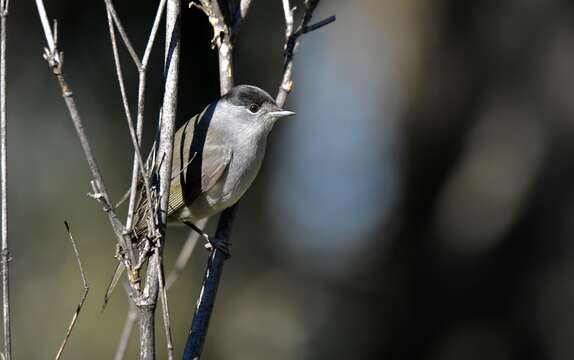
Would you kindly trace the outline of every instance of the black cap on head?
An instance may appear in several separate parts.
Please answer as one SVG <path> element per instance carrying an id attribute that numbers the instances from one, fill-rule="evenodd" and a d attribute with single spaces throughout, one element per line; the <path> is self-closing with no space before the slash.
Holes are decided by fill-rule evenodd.
<path id="1" fill-rule="evenodd" d="M 232 88 L 228 93 L 223 96 L 223 100 L 224 99 L 237 106 L 243 106 L 247 107 L 251 105 L 251 104 L 255 104 L 260 107 L 265 103 L 270 103 L 276 105 L 275 101 L 268 93 L 261 89 L 255 86 L 247 85 L 240 85 Z"/>

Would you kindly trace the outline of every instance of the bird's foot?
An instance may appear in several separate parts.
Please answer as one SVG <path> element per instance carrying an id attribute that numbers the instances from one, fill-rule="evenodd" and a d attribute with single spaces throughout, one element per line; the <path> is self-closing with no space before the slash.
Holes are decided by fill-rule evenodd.
<path id="1" fill-rule="evenodd" d="M 225 255 L 227 259 L 231 257 L 231 253 L 230 249 L 231 243 L 226 240 L 222 240 L 218 239 L 212 240 L 211 239 L 208 234 L 207 234 L 190 221 L 183 221 L 184 224 L 188 226 L 206 240 L 206 245 L 205 243 L 204 248 L 213 253 L 214 249 L 221 251 Z"/>
<path id="2" fill-rule="evenodd" d="M 207 241 L 205 245 L 204 244 L 204 248 L 211 252 L 213 252 L 215 248 L 216 249 L 222 252 L 225 256 L 228 260 L 231 256 L 231 252 L 230 248 L 231 244 L 229 241 L 225 240 L 216 239 L 212 240 L 206 235 L 204 237 Z"/>

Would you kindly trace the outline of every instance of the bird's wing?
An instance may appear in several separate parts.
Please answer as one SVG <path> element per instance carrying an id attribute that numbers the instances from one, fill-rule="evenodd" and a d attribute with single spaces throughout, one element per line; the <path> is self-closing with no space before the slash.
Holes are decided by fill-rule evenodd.
<path id="1" fill-rule="evenodd" d="M 180 209 L 186 204 L 191 204 L 200 195 L 208 191 L 215 185 L 225 172 L 231 160 L 232 152 L 230 147 L 222 145 L 205 145 L 200 153 L 196 153 L 196 157 L 189 163 L 188 168 L 179 175 L 174 177 L 171 182 L 168 213 L 168 217 Z"/>
<path id="2" fill-rule="evenodd" d="M 172 178 L 170 188 L 170 195 L 168 203 L 168 217 L 178 211 L 187 204 L 191 204 L 199 196 L 213 187 L 225 172 L 232 158 L 232 148 L 224 142 L 220 133 L 215 127 L 210 127 L 214 108 L 210 105 L 201 113 L 193 117 L 176 132 L 174 138 L 174 148 L 172 164 Z M 148 208 L 147 200 L 144 196 L 138 205 L 136 216 L 136 222 L 135 231 L 138 236 L 144 233 L 147 227 L 146 223 Z"/>
<path id="3" fill-rule="evenodd" d="M 205 192 L 209 190 L 214 186 L 224 173 L 231 162 L 232 154 L 231 147 L 222 145 L 218 146 L 206 146 L 203 155 L 204 160 L 203 160 L 201 176 L 201 184 L 202 192 Z"/>

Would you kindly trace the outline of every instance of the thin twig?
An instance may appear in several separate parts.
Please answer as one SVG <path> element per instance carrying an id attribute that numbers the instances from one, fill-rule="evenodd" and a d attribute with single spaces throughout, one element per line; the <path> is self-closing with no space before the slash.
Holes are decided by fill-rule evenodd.
<path id="1" fill-rule="evenodd" d="M 159 287 L 160 296 L 162 308 L 162 313 L 164 326 L 164 330 L 166 338 L 166 342 L 168 355 L 168 359 L 173 359 L 173 353 L 174 349 L 171 328 L 170 316 L 169 311 L 168 301 L 165 283 L 164 271 L 163 266 L 163 259 L 157 263 L 157 267 Z M 162 259 L 159 248 L 156 248 L 156 251 L 159 258 Z"/>
<path id="2" fill-rule="evenodd" d="M 138 309 L 140 313 L 139 325 L 140 333 L 140 359 L 145 360 L 155 359 L 154 313 L 162 280 L 161 267 L 163 250 L 165 243 L 165 229 L 167 218 L 168 203 L 171 177 L 171 172 L 177 103 L 177 95 L 179 68 L 180 42 L 180 0 L 168 0 L 166 10 L 166 34 L 165 67 L 164 73 L 166 74 L 162 112 L 157 149 L 156 167 L 158 171 L 159 189 L 159 206 L 157 215 L 160 237 L 156 245 L 157 249 L 149 259 L 144 292 L 146 306 Z M 164 319 L 166 329 L 170 329 L 169 316 Z M 166 301 L 162 301 L 164 312 L 168 314 Z M 170 335 L 169 331 L 166 331 L 166 338 L 169 344 Z M 167 356 L 172 356 L 169 347 Z"/>
<path id="3" fill-rule="evenodd" d="M 154 44 L 161 20 L 164 10 L 166 6 L 166 0 L 161 0 L 156 13 L 152 27 L 145 50 L 142 61 L 142 67 L 145 69 L 147 66 L 150 54 Z"/>
<path id="4" fill-rule="evenodd" d="M 116 236 L 118 242 L 127 253 L 127 257 L 123 257 L 124 264 L 128 270 L 128 278 L 135 292 L 139 292 L 139 277 L 132 267 L 135 257 L 132 241 L 128 235 L 124 233 L 124 227 L 117 215 L 112 205 L 111 199 L 107 190 L 83 127 L 83 123 L 70 87 L 65 80 L 63 73 L 63 58 L 62 54 L 57 47 L 57 39 L 49 25 L 47 14 L 42 0 L 35 0 L 48 46 L 44 51 L 44 58 L 48 63 L 60 86 L 69 113 L 77 133 L 93 179 L 91 183 L 93 190 L 92 197 L 99 201 L 107 215 Z"/>
<path id="5" fill-rule="evenodd" d="M 295 8 L 291 8 L 290 1 L 291 0 L 282 0 L 284 15 L 285 15 L 286 29 L 286 41 L 288 41 L 289 37 L 292 35 L 293 31 L 294 21 L 293 16 L 294 18 L 294 12 Z"/>
<path id="6" fill-rule="evenodd" d="M 80 301 L 76 309 L 73 317 L 69 325 L 64 339 L 59 349 L 55 358 L 56 360 L 60 359 L 61 356 L 75 325 L 80 312 L 82 308 L 89 291 L 89 287 L 86 279 L 81 260 L 78 249 L 71 232 L 69 224 L 65 222 L 66 229 L 70 240 L 72 244 L 73 248 L 80 272 L 83 285 L 83 293 Z"/>
<path id="7" fill-rule="evenodd" d="M 0 104 L 0 179 L 1 204 L 1 219 L 2 227 L 1 231 L 2 237 L 1 243 L 2 287 L 3 296 L 2 302 L 4 348 L 3 354 L 5 359 L 9 360 L 12 358 L 11 343 L 11 323 L 9 287 L 9 268 L 10 254 L 8 246 L 7 207 L 7 133 L 6 66 L 6 33 L 7 29 L 6 24 L 8 13 L 8 0 L 2 0 L 0 3 Z"/>
<path id="8" fill-rule="evenodd" d="M 115 24 L 130 55 L 134 63 L 139 70 L 142 66 L 141 62 L 129 39 L 119 18 L 111 0 L 104 0 L 106 4 L 108 10 L 111 14 Z"/>
<path id="9" fill-rule="evenodd" d="M 150 237 L 143 242 L 143 248 L 135 255 L 131 237 L 127 234 L 133 223 L 133 201 L 131 201 L 129 226 L 123 226 L 116 214 L 84 132 L 82 122 L 71 90 L 62 75 L 63 57 L 57 47 L 56 30 L 50 29 L 47 15 L 42 0 L 36 0 L 38 10 L 48 45 L 44 55 L 61 87 L 65 101 L 77 132 L 92 174 L 93 197 L 101 203 L 111 222 L 121 248 L 127 251 L 127 256 L 120 252 L 121 261 L 128 270 L 130 289 L 139 317 L 140 339 L 140 359 L 153 359 L 155 355 L 154 313 L 160 288 L 162 292 L 162 300 L 169 358 L 173 358 L 173 353 L 170 334 L 169 314 L 162 270 L 162 255 L 165 242 L 165 227 L 169 189 L 176 106 L 179 54 L 179 0 L 161 0 L 158 8 L 142 60 L 139 59 L 116 12 L 111 0 L 105 0 L 117 74 L 125 112 L 135 153 L 135 157 L 130 195 L 133 200 L 137 191 L 138 172 L 142 173 L 152 217 L 148 219 L 150 223 L 148 227 Z M 166 14 L 166 22 L 167 30 L 164 103 L 161 113 L 160 135 L 157 147 L 152 153 L 157 155 L 154 168 L 159 172 L 155 178 L 159 183 L 153 192 L 147 183 L 149 176 L 145 174 L 149 169 L 144 163 L 139 146 L 143 127 L 145 84 L 145 72 L 164 9 Z M 116 28 L 139 72 L 137 116 L 136 130 L 134 129 L 124 84 L 115 35 Z M 145 287 L 140 291 L 139 268 L 148 260 Z"/>
<path id="10" fill-rule="evenodd" d="M 156 39 L 159 26 L 166 4 L 166 0 L 161 0 L 158 6 L 152 27 L 141 63 L 141 67 L 138 70 L 139 74 L 138 93 L 137 115 L 136 126 L 136 135 L 139 144 L 141 142 L 143 127 L 145 103 L 146 75 L 147 66 L 152 49 Z M 132 229 L 137 193 L 137 187 L 139 175 L 139 170 L 140 166 L 137 160 L 138 155 L 134 153 L 134 160 L 132 170 L 131 189 L 129 197 L 128 213 L 126 223 L 126 227 L 128 231 Z M 148 201 L 149 213 L 152 213 L 151 209 L 153 205 L 151 201 Z M 150 176 L 142 172 L 144 179 Z M 145 192 L 150 195 L 149 188 Z M 150 200 L 151 198 L 148 194 Z"/>
<path id="11" fill-rule="evenodd" d="M 136 123 L 136 131 L 137 139 L 141 142 L 143 132 L 143 128 L 145 104 L 146 80 L 146 72 L 149 59 L 158 31 L 160 22 L 166 6 L 166 0 L 161 0 L 158 6 L 150 34 L 147 43 L 142 60 L 141 68 L 139 69 L 138 90 L 137 116 Z M 131 185 L 130 199 L 128 209 L 128 220 L 126 226 L 128 229 L 132 229 L 132 220 L 135 209 L 138 177 L 139 162 L 135 160 L 137 153 L 134 157 Z M 152 214 L 151 208 L 153 208 L 152 199 L 148 190 L 148 199 L 149 213 Z M 143 176 L 146 177 L 144 171 L 142 171 Z"/>
<path id="12" fill-rule="evenodd" d="M 283 72 L 282 79 L 276 99 L 277 104 L 282 107 L 285 103 L 288 95 L 293 89 L 292 73 L 293 69 L 293 59 L 298 46 L 300 37 L 304 34 L 314 31 L 335 21 L 337 19 L 334 15 L 309 26 L 309 23 L 320 0 L 307 0 L 305 3 L 305 10 L 303 18 L 296 31 L 294 33 L 294 22 L 293 17 L 294 9 L 290 8 L 289 0 L 282 0 L 286 25 L 286 37 Z"/>
<path id="13" fill-rule="evenodd" d="M 137 189 L 139 176 L 140 162 L 137 160 L 139 155 L 135 154 L 132 169 L 132 174 L 129 198 L 126 224 L 126 228 L 129 232 L 133 227 L 133 222 L 137 196 Z M 145 90 L 146 75 L 145 70 L 140 70 L 139 73 L 138 98 L 138 102 L 136 131 L 136 135 L 139 145 L 141 141 L 143 129 L 143 122 Z M 149 213 L 152 214 L 151 210 L 153 206 L 152 201 L 152 197 L 148 186 L 146 192 L 150 201 L 148 201 Z M 149 180 L 148 175 L 141 175 L 145 178 Z"/>
<path id="14" fill-rule="evenodd" d="M 48 45 L 48 50 L 52 55 L 53 53 L 54 61 L 58 63 L 60 62 L 58 51 L 56 51 L 56 43 L 55 41 L 56 37 L 52 34 L 52 30 L 47 16 L 43 0 L 36 0 L 36 4 L 39 14 L 45 37 Z"/>
<path id="15" fill-rule="evenodd" d="M 131 300 L 129 303 L 129 309 L 127 314 L 126 319 L 120 340 L 113 360 L 120 360 L 124 359 L 126 353 L 133 328 L 135 323 L 137 319 L 137 309 Z"/>
<path id="16" fill-rule="evenodd" d="M 108 8 L 107 12 L 108 24 L 117 76 L 123 105 L 135 155 L 135 160 L 141 170 L 145 190 L 149 197 L 150 192 L 149 176 L 146 170 L 140 146 L 141 134 L 136 134 L 133 123 L 129 107 L 119 55 L 111 11 Z M 126 222 L 126 232 L 131 231 L 132 227 L 136 191 L 137 183 L 138 168 L 134 166 L 136 185 L 132 176 L 132 190 L 130 194 L 130 200 L 128 214 Z M 140 74 L 144 77 L 140 76 L 140 83 L 145 83 L 145 72 L 140 70 Z M 138 121 L 141 122 L 140 118 L 139 103 L 138 106 Z M 152 204 L 148 202 L 149 210 L 151 214 Z M 142 106 L 141 116 L 143 119 L 143 103 Z M 143 99 L 143 94 L 139 94 L 139 98 Z"/>

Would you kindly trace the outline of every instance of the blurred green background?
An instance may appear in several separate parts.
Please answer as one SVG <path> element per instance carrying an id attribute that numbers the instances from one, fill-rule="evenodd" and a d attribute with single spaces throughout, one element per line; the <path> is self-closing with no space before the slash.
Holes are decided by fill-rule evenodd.
<path id="1" fill-rule="evenodd" d="M 285 106 L 299 115 L 278 125 L 271 135 L 266 160 L 257 181 L 242 201 L 234 232 L 233 258 L 227 263 L 207 341 L 204 359 L 498 359 L 571 359 L 574 355 L 574 225 L 574 2 L 566 0 L 459 1 L 455 0 L 323 0 L 316 13 L 317 20 L 336 13 L 337 22 L 304 37 L 295 62 L 295 89 Z M 11 265 L 14 354 L 16 359 L 44 359 L 54 356 L 82 293 L 81 281 L 62 221 L 70 221 L 92 288 L 63 358 L 72 359 L 105 359 L 113 356 L 125 318 L 127 299 L 118 290 L 104 314 L 98 311 L 113 267 L 114 239 L 99 204 L 87 197 L 90 175 L 59 89 L 41 56 L 44 40 L 33 2 L 12 1 L 8 20 L 9 230 L 13 260 Z M 116 200 L 129 187 L 131 148 L 115 76 L 103 1 L 46 1 L 49 16 L 59 18 L 60 47 L 65 51 L 65 70 L 108 187 Z M 256 0 L 241 30 L 236 49 L 236 82 L 257 85 L 275 94 L 280 81 L 284 27 L 281 1 Z M 184 4 L 178 121 L 184 121 L 218 96 L 216 52 L 210 49 L 211 29 L 204 15 Z M 169 294 L 177 357 L 182 353 L 207 256 L 200 248 Z M 136 48 L 142 53 L 157 2 L 116 2 L 117 9 Z M 148 79 L 145 143 L 149 149 L 161 96 L 161 51 L 154 51 Z M 166 265 L 169 272 L 188 231 L 183 228 L 169 228 Z M 137 73 L 122 49 L 131 103 L 135 104 Z M 158 320 L 158 358 L 165 358 L 163 335 Z M 132 340 L 129 356 L 134 359 L 137 348 Z"/>

